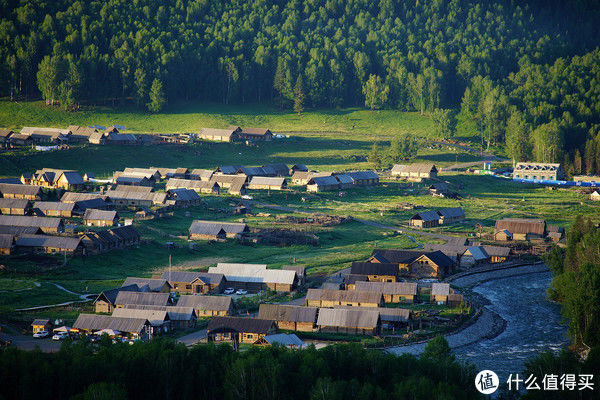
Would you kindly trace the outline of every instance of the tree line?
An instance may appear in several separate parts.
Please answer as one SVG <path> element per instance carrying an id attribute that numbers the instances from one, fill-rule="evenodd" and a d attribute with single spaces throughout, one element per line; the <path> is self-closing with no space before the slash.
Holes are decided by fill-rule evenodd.
<path id="1" fill-rule="evenodd" d="M 569 326 L 569 331 L 575 345 L 584 348 L 592 348 L 600 345 L 600 229 L 590 220 L 578 215 L 567 233 L 567 243 L 566 250 L 556 246 L 546 255 L 546 261 L 553 274 L 553 279 L 549 291 L 550 298 L 562 303 L 562 315 Z"/>
<path id="2" fill-rule="evenodd" d="M 249 399 L 262 400 L 295 399 L 310 400 L 351 398 L 361 400 L 424 398 L 436 399 L 480 399 L 473 383 L 475 373 L 472 367 L 465 366 L 455 361 L 445 340 L 440 336 L 428 348 L 424 355 L 419 358 L 411 355 L 396 356 L 373 350 L 366 350 L 359 345 L 336 345 L 317 350 L 313 347 L 298 352 L 279 347 L 253 348 L 236 353 L 230 345 L 199 345 L 189 349 L 168 339 L 155 339 L 147 343 L 139 343 L 132 346 L 121 343 L 113 345 L 108 337 L 96 348 L 88 343 L 64 344 L 58 353 L 27 352 L 11 348 L 0 350 L 0 399 L 38 399 L 42 397 L 73 400 L 176 399 Z"/>
<path id="3" fill-rule="evenodd" d="M 116 104 L 127 101 L 151 110 L 160 110 L 168 100 L 186 100 L 219 101 L 224 103 L 277 102 L 283 107 L 294 107 L 298 113 L 305 107 L 336 107 L 344 105 L 365 105 L 370 108 L 388 108 L 429 113 L 437 109 L 458 108 L 466 88 L 478 77 L 484 77 L 497 84 L 518 70 L 524 59 L 533 64 L 546 65 L 561 57 L 583 54 L 598 45 L 598 3 L 585 0 L 570 2 L 531 0 L 482 2 L 474 0 L 426 1 L 366 0 L 253 0 L 249 1 L 165 0 L 159 2 L 150 0 L 0 0 L 0 95 L 13 99 L 43 97 L 49 104 L 58 103 L 71 110 L 81 104 Z"/>

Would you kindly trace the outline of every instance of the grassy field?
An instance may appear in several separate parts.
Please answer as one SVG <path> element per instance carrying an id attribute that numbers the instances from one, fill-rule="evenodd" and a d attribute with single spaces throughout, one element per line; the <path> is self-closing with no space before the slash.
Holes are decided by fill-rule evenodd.
<path id="1" fill-rule="evenodd" d="M 83 146 L 64 151 L 40 152 L 25 150 L 5 152 L 0 157 L 0 176 L 15 176 L 44 167 L 65 168 L 94 172 L 101 178 L 127 166 L 209 168 L 230 164 L 260 165 L 273 162 L 303 163 L 314 169 L 334 171 L 369 168 L 366 158 L 374 139 L 384 144 L 394 134 L 406 131 L 422 137 L 431 137 L 432 127 L 429 119 L 416 114 L 387 111 L 374 112 L 356 109 L 348 110 L 309 112 L 301 116 L 265 107 L 188 106 L 168 109 L 166 114 L 148 115 L 138 112 L 97 109 L 73 113 L 64 113 L 36 103 L 23 104 L 0 102 L 0 126 L 18 127 L 24 125 L 64 126 L 71 124 L 123 124 L 135 132 L 183 132 L 196 131 L 203 126 L 223 127 L 232 124 L 244 126 L 268 126 L 277 131 L 297 132 L 289 138 L 250 146 L 240 144 L 212 143 L 131 147 L 107 146 Z M 145 240 L 137 247 L 82 258 L 44 257 L 0 257 L 0 263 L 8 268 L 0 273 L 0 319 L 17 308 L 59 303 L 78 299 L 51 284 L 56 283 L 76 293 L 94 293 L 120 285 L 126 276 L 149 276 L 165 271 L 170 255 L 175 269 L 202 270 L 221 261 L 263 263 L 276 267 L 294 262 L 308 266 L 309 275 L 326 275 L 347 266 L 353 261 L 365 259 L 375 248 L 410 248 L 416 244 L 407 237 L 352 221 L 333 227 L 295 226 L 319 237 L 319 246 L 299 245 L 288 246 L 244 245 L 230 241 L 226 243 L 198 243 L 192 248 L 184 237 L 193 219 L 219 219 L 234 221 L 241 217 L 215 210 L 231 209 L 239 200 L 224 195 L 216 196 L 202 195 L 208 206 L 176 210 L 172 217 L 136 223 Z M 453 174 L 440 176 L 462 197 L 458 200 L 434 198 L 428 195 L 426 183 L 405 183 L 385 179 L 380 186 L 350 189 L 341 195 L 337 192 L 310 194 L 299 188 L 283 192 L 252 191 L 251 195 L 259 202 L 315 212 L 360 218 L 405 228 L 410 217 L 419 210 L 463 206 L 467 216 L 466 222 L 430 230 L 458 235 L 474 235 L 478 222 L 490 233 L 495 220 L 502 217 L 537 217 L 566 227 L 577 213 L 592 216 L 598 223 L 600 207 L 575 190 L 548 190 L 542 187 L 519 184 L 487 176 Z M 439 166 L 476 161 L 477 156 L 447 146 L 423 145 L 415 161 L 430 161 Z M 253 211 L 272 214 L 266 217 L 250 216 L 244 218 L 251 227 L 291 228 L 274 217 L 278 214 L 294 214 L 256 205 Z M 474 128 L 460 116 L 459 129 L 468 138 L 474 138 Z M 418 242 L 437 243 L 441 241 L 422 235 L 410 234 Z M 406 202 L 423 208 L 408 210 L 402 206 Z"/>

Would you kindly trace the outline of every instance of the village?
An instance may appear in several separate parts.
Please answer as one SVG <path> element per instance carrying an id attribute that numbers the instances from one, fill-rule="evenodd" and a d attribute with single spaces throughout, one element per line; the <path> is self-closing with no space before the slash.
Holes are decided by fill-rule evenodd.
<path id="1" fill-rule="evenodd" d="M 533 261 L 553 244 L 564 242 L 564 227 L 538 218 L 496 218 L 492 226 L 483 226 L 459 204 L 466 189 L 453 180 L 457 174 L 427 162 L 394 165 L 388 170 L 316 171 L 301 163 L 290 165 L 282 162 L 253 165 L 220 165 L 207 168 L 129 166 L 108 176 L 96 175 L 95 171 L 43 168 L 0 180 L 0 252 L 5 273 L 19 273 L 11 264 L 33 256 L 44 257 L 56 272 L 72 261 L 85 260 L 154 243 L 168 249 L 195 251 L 204 246 L 246 246 L 249 252 L 259 248 L 320 247 L 325 233 L 348 224 L 364 224 L 362 218 L 346 214 L 308 211 L 320 208 L 321 201 L 334 201 L 381 190 L 400 190 L 424 202 L 396 202 L 377 213 L 401 212 L 391 220 L 397 226 L 383 236 L 384 248 L 376 240 L 366 246 L 369 256 L 340 262 L 333 268 L 311 268 L 290 255 L 288 263 L 217 262 L 199 263 L 191 270 L 170 267 L 141 277 L 117 274 L 120 285 L 85 294 L 85 301 L 67 313 L 67 318 L 36 318 L 25 329 L 41 342 L 86 337 L 96 340 L 104 335 L 131 343 L 159 336 L 194 337 L 193 342 L 230 342 L 235 347 L 278 343 L 291 347 L 358 340 L 369 346 L 381 346 L 425 340 L 439 333 L 453 332 L 477 318 L 481 304 L 447 282 L 447 278 L 477 270 L 496 269 Z M 202 129 L 198 134 L 182 136 L 121 134 L 116 126 L 107 128 L 71 126 L 65 130 L 26 127 L 19 133 L 1 131 L 5 147 L 35 145 L 65 146 L 176 143 L 186 146 L 195 141 L 258 143 L 278 140 L 269 129 L 231 127 L 227 129 Z M 555 182 L 562 186 L 595 187 L 594 177 L 576 177 L 573 184 L 564 183 L 560 164 L 517 163 L 511 184 Z M 470 172 L 485 179 L 506 180 L 505 167 L 493 172 L 488 161 L 481 170 Z M 284 205 L 292 198 L 305 210 Z M 599 199 L 598 191 L 589 191 L 589 202 Z M 400 237 L 410 237 L 411 241 L 397 242 Z"/>

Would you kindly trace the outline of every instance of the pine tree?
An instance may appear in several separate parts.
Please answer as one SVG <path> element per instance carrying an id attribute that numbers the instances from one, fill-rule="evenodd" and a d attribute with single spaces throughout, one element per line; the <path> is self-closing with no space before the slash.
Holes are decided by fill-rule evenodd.
<path id="1" fill-rule="evenodd" d="M 579 149 L 576 149 L 573 160 L 574 173 L 579 176 L 582 172 L 582 157 L 580 152 Z"/>
<path id="2" fill-rule="evenodd" d="M 374 142 L 370 152 L 367 158 L 370 163 L 372 164 L 374 169 L 377 169 L 381 167 L 382 163 L 382 159 L 379 148 L 377 142 Z"/>
<path id="3" fill-rule="evenodd" d="M 389 92 L 389 86 L 382 82 L 381 78 L 375 75 L 371 75 L 367 81 L 363 86 L 363 93 L 365 96 L 365 106 L 369 107 L 372 110 L 378 109 L 382 107 L 387 101 Z"/>
<path id="4" fill-rule="evenodd" d="M 149 97 L 150 101 L 147 105 L 149 111 L 154 112 L 158 112 L 162 110 L 166 103 L 166 100 L 163 88 L 162 82 L 156 77 L 153 82 L 149 93 Z"/>
<path id="5" fill-rule="evenodd" d="M 294 111 L 300 116 L 304 109 L 305 94 L 304 89 L 302 74 L 299 74 L 296 83 L 294 90 Z"/>

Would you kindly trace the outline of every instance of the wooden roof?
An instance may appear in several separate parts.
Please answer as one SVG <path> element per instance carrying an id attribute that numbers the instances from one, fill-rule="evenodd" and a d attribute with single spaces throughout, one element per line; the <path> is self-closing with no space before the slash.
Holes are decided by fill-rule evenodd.
<path id="1" fill-rule="evenodd" d="M 16 241 L 16 245 L 20 247 L 30 247 L 53 248 L 73 251 L 77 249 L 80 244 L 81 240 L 80 238 L 67 237 L 61 236 L 37 235 L 20 235 Z"/>
<path id="2" fill-rule="evenodd" d="M 232 317 L 216 316 L 211 319 L 206 330 L 209 332 L 224 332 L 228 331 L 249 333 L 264 334 L 275 328 L 274 320 L 267 320 L 255 318 L 237 317 Z"/>
<path id="3" fill-rule="evenodd" d="M 281 321 L 307 323 L 312 323 L 316 322 L 318 307 L 308 307 L 292 305 L 268 304 L 260 304 L 259 309 L 258 318 L 270 320 Z"/>
<path id="4" fill-rule="evenodd" d="M 13 194 L 33 196 L 37 196 L 41 195 L 41 186 L 31 185 L 14 184 L 4 183 L 0 183 L 0 193 L 5 194 Z"/>
<path id="5" fill-rule="evenodd" d="M 378 282 L 360 281 L 356 281 L 355 284 L 356 291 L 377 292 L 382 293 L 388 295 L 410 295 L 417 296 L 417 282 Z"/>
<path id="6" fill-rule="evenodd" d="M 134 304 L 147 305 L 159 305 L 163 306 L 168 304 L 170 295 L 169 293 L 136 292 L 126 292 L 122 291 L 118 293 L 115 302 L 116 305 Z"/>
<path id="7" fill-rule="evenodd" d="M 378 311 L 367 308 L 355 309 L 349 308 L 320 308 L 318 314 L 317 325 L 322 326 L 329 326 L 349 328 L 375 329 L 379 324 L 380 316 Z"/>
<path id="8" fill-rule="evenodd" d="M 2 215 L 0 215 L 0 225 L 25 226 L 37 227 L 44 228 L 53 228 L 57 229 L 61 226 L 62 222 L 61 218 L 42 217 L 30 216 Z"/>
<path id="9" fill-rule="evenodd" d="M 73 328 L 83 330 L 97 331 L 105 329 L 111 329 L 128 333 L 141 333 L 146 325 L 150 323 L 146 319 L 140 318 L 127 318 L 104 315 L 92 314 L 80 314 L 73 325 Z"/>
<path id="10" fill-rule="evenodd" d="M 191 307 L 195 309 L 205 310 L 220 311 L 225 311 L 229 310 L 232 306 L 232 298 L 229 296 L 217 296 L 195 295 L 181 295 L 177 303 L 177 306 L 187 307 Z"/>
<path id="11" fill-rule="evenodd" d="M 351 274 L 356 275 L 378 275 L 395 276 L 399 273 L 398 265 L 393 263 L 382 263 L 360 262 L 353 262 L 351 268 Z"/>
<path id="12" fill-rule="evenodd" d="M 497 233 L 497 231 L 506 230 L 514 234 L 535 234 L 543 236 L 546 230 L 546 222 L 541 219 L 508 218 L 496 221 L 495 229 Z"/>
<path id="13" fill-rule="evenodd" d="M 355 290 L 350 291 L 344 290 L 307 289 L 306 301 L 332 301 L 347 302 L 370 303 L 380 303 L 382 300 L 382 292 L 371 292 Z"/>
<path id="14" fill-rule="evenodd" d="M 94 209 L 88 208 L 85 212 L 83 219 L 86 220 L 95 220 L 110 221 L 114 221 L 117 217 L 117 212 L 115 211 Z"/>

